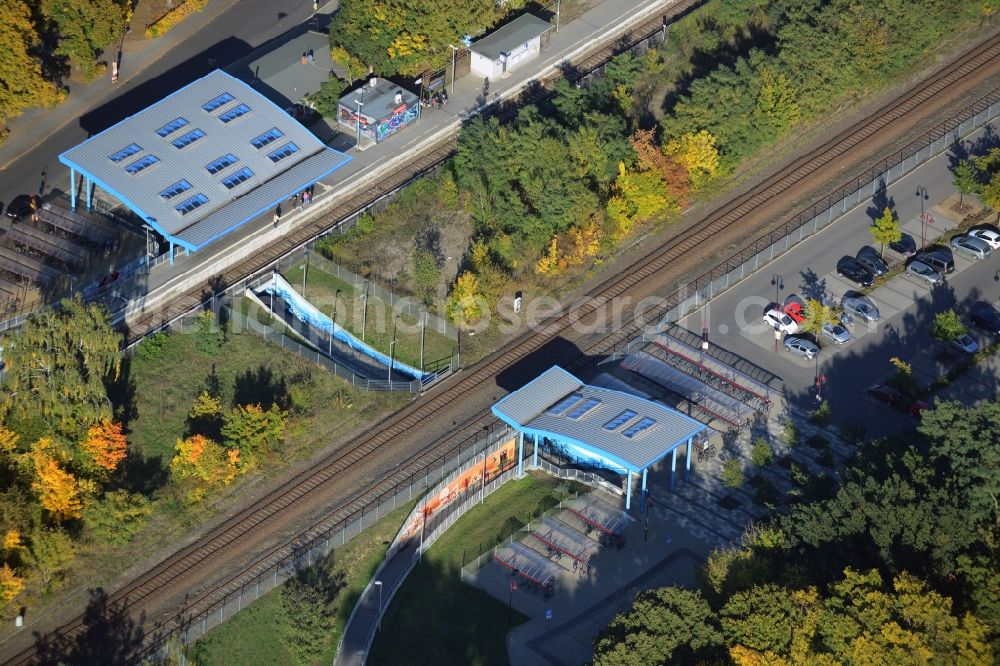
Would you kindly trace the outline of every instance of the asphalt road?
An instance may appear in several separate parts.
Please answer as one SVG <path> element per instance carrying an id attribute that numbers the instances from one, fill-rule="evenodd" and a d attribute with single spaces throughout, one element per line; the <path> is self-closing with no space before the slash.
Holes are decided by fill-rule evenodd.
<path id="1" fill-rule="evenodd" d="M 0 207 L 4 207 L 17 195 L 23 193 L 48 193 L 54 188 L 66 191 L 69 185 L 69 170 L 58 162 L 58 154 L 158 100 L 167 92 L 175 90 L 219 67 L 223 67 L 307 20 L 312 13 L 312 1 L 237 0 L 229 9 L 165 52 L 147 54 L 154 61 L 141 74 L 112 89 L 110 94 L 96 101 L 89 110 L 46 137 L 39 144 L 21 155 L 0 173 Z M 122 65 L 123 77 L 128 74 L 130 55 L 126 47 Z M 42 115 L 47 111 L 31 111 Z"/>
<path id="2" fill-rule="evenodd" d="M 945 243 L 954 224 L 932 208 L 954 192 L 949 167 L 950 156 L 946 152 L 891 186 L 819 233 L 805 240 L 760 272 L 713 300 L 707 308 L 686 317 L 679 325 L 696 333 L 708 327 L 710 343 L 739 355 L 782 378 L 790 403 L 811 408 L 815 395 L 815 378 L 819 372 L 827 378 L 821 393 L 829 401 L 835 421 L 858 421 L 873 435 L 896 431 L 913 420 L 874 402 L 864 394 L 867 387 L 883 380 L 893 369 L 888 359 L 895 356 L 912 363 L 917 374 L 936 375 L 957 360 L 928 334 L 935 314 L 953 306 L 968 324 L 969 305 L 981 300 L 996 304 L 1000 297 L 1000 251 L 978 263 L 955 253 L 956 271 L 943 283 L 930 289 L 924 282 L 902 274 L 876 290 L 871 297 L 881 311 L 881 319 L 874 325 L 855 320 L 852 340 L 840 348 L 827 342 L 815 362 L 786 353 L 779 344 L 776 352 L 773 330 L 764 326 L 760 318 L 765 304 L 793 293 L 805 298 L 823 298 L 839 302 L 845 292 L 858 287 L 836 275 L 836 263 L 845 253 L 853 256 L 862 245 L 874 245 L 868 229 L 874 216 L 888 203 L 896 212 L 905 230 L 921 245 L 919 186 L 926 188 L 927 197 L 922 206 L 935 217 L 935 224 L 926 226 L 928 240 L 943 233 Z M 949 391 L 950 396 L 968 400 L 996 396 L 997 378 L 980 373 L 961 391 Z M 885 258 L 899 260 L 900 256 L 887 249 Z M 974 330 L 973 334 L 982 344 L 987 338 Z M 774 276 L 782 278 L 772 285 Z"/>

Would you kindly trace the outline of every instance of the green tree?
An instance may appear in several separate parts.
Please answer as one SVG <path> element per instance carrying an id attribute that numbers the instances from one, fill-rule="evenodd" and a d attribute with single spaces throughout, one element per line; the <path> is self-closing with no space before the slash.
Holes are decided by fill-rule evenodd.
<path id="1" fill-rule="evenodd" d="M 0 43 L 4 44 L 0 61 L 0 125 L 29 107 L 51 107 L 62 101 L 65 93 L 43 77 L 40 60 L 34 55 L 39 39 L 36 30 L 31 21 L 32 12 L 28 5 L 20 0 L 6 0 L 0 4 Z M 0 132 L 0 143 L 4 136 Z"/>
<path id="2" fill-rule="evenodd" d="M 884 255 L 884 248 L 886 244 L 892 243 L 901 239 L 902 235 L 899 223 L 890 209 L 886 207 L 883 212 L 883 214 L 874 220 L 872 225 L 869 229 L 874 241 L 881 245 L 880 255 Z"/>
<path id="3" fill-rule="evenodd" d="M 56 54 L 66 57 L 86 81 L 91 80 L 106 71 L 106 65 L 98 66 L 95 60 L 105 47 L 113 43 L 127 22 L 131 6 L 126 2 L 117 2 L 113 0 L 42 0 L 40 8 L 43 16 L 54 25 L 59 38 Z"/>
<path id="4" fill-rule="evenodd" d="M 731 459 L 724 461 L 721 478 L 725 486 L 731 489 L 737 489 L 741 487 L 744 479 L 744 474 L 742 462 L 739 459 Z"/>
<path id="5" fill-rule="evenodd" d="M 594 666 L 641 666 L 649 664 L 680 663 L 692 663 L 717 657 L 723 638 L 717 620 L 708 603 L 698 591 L 677 587 L 667 587 L 640 592 L 629 611 L 618 614 L 594 640 Z"/>
<path id="6" fill-rule="evenodd" d="M 348 83 L 331 72 L 330 77 L 322 83 L 318 91 L 305 95 L 305 101 L 311 105 L 320 115 L 327 118 L 336 119 L 338 112 L 338 103 Z"/>
<path id="7" fill-rule="evenodd" d="M 73 541 L 67 533 L 59 528 L 38 527 L 30 535 L 26 555 L 26 561 L 38 575 L 44 589 L 49 590 L 62 576 L 69 567 L 75 556 L 75 551 Z"/>
<path id="8" fill-rule="evenodd" d="M 154 510 L 152 505 L 146 497 L 140 494 L 131 494 L 124 490 L 114 490 L 107 493 L 99 500 L 88 502 L 84 505 L 83 516 L 84 523 L 93 536 L 101 542 L 111 544 L 124 544 L 131 540 L 133 536 L 143 529 Z"/>
<path id="9" fill-rule="evenodd" d="M 283 437 L 285 425 L 285 413 L 276 405 L 272 405 L 268 410 L 264 410 L 258 405 L 237 406 L 225 415 L 221 431 L 226 448 L 239 450 L 239 466 L 241 470 L 256 468 L 265 456 L 273 450 Z"/>
<path id="10" fill-rule="evenodd" d="M 995 173 L 985 185 L 981 187 L 979 194 L 984 204 L 1000 213 L 1000 173 Z"/>
<path id="11" fill-rule="evenodd" d="M 441 279 L 441 271 L 436 258 L 431 252 L 424 248 L 415 246 L 412 257 L 412 264 L 414 280 L 415 285 L 418 291 L 425 295 L 430 295 L 438 285 Z"/>
<path id="12" fill-rule="evenodd" d="M 72 442 L 80 442 L 91 424 L 112 419 L 111 407 L 105 383 L 116 380 L 119 372 L 121 335 L 112 329 L 106 308 L 96 304 L 84 305 L 79 299 L 63 300 L 60 306 L 34 315 L 20 328 L 5 335 L 3 345 L 7 369 L 3 388 L 3 406 L 8 426 L 31 440 L 46 434 L 57 434 Z"/>
<path id="13" fill-rule="evenodd" d="M 334 573 L 334 550 L 312 566 L 299 572 L 281 588 L 282 632 L 285 645 L 302 663 L 312 663 L 321 655 L 329 640 L 337 615 L 336 598 L 345 585 L 343 574 Z"/>
<path id="14" fill-rule="evenodd" d="M 932 336 L 936 339 L 943 342 L 948 342 L 960 337 L 969 331 L 961 319 L 953 309 L 950 309 L 936 314 L 931 330 Z"/>
<path id="15" fill-rule="evenodd" d="M 217 324 L 215 316 L 212 311 L 208 310 L 199 315 L 196 321 L 195 335 L 196 341 L 196 346 L 199 352 L 209 355 L 217 354 L 221 349 L 225 341 L 225 330 Z"/>
<path id="16" fill-rule="evenodd" d="M 770 464 L 773 459 L 773 450 L 767 440 L 762 437 L 755 439 L 751 451 L 751 461 L 757 467 L 759 471 Z"/>
<path id="17" fill-rule="evenodd" d="M 816 299 L 806 299 L 803 311 L 804 319 L 799 324 L 799 329 L 804 332 L 819 335 L 826 324 L 836 323 L 837 317 L 835 310 L 830 306 Z"/>
<path id="18" fill-rule="evenodd" d="M 965 195 L 969 195 L 978 192 L 981 186 L 976 168 L 971 160 L 966 159 L 959 162 L 955 167 L 953 171 L 953 183 L 956 189 L 960 194 L 960 209 L 963 205 Z"/>

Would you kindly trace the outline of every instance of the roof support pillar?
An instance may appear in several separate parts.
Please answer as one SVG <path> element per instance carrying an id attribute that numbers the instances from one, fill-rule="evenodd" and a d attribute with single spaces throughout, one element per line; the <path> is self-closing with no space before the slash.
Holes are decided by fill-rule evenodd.
<path id="1" fill-rule="evenodd" d="M 689 480 L 691 465 L 693 436 L 688 438 L 686 445 L 685 468 L 685 481 Z"/>
<path id="2" fill-rule="evenodd" d="M 644 468 L 642 472 L 642 491 L 644 495 L 647 491 L 647 476 L 648 468 Z"/>
<path id="3" fill-rule="evenodd" d="M 538 464 L 538 441 L 539 437 L 537 434 L 532 437 L 534 445 L 532 464 L 532 468 L 533 467 L 537 468 Z"/>
<path id="4" fill-rule="evenodd" d="M 625 504 L 626 511 L 630 510 L 630 505 L 632 490 L 632 474 L 631 470 L 626 470 L 626 506 Z"/>
<path id="5" fill-rule="evenodd" d="M 92 204 L 94 188 L 94 184 L 89 175 L 86 178 L 86 209 L 89 213 L 92 209 Z"/>
<path id="6" fill-rule="evenodd" d="M 174 263 L 174 254 L 175 246 L 173 242 L 169 240 L 169 262 L 172 266 Z"/>
<path id="7" fill-rule="evenodd" d="M 517 473 L 516 475 L 519 479 L 523 474 L 523 456 L 524 434 L 523 432 L 519 432 L 518 437 L 518 460 Z"/>
<path id="8" fill-rule="evenodd" d="M 670 486 L 670 491 L 673 492 L 675 485 L 675 476 L 676 466 L 677 448 L 675 447 L 671 452 L 671 463 Z"/>
<path id="9" fill-rule="evenodd" d="M 75 169 L 71 167 L 70 170 L 70 198 L 71 208 L 74 212 L 76 209 L 76 197 L 77 191 L 76 174 Z"/>

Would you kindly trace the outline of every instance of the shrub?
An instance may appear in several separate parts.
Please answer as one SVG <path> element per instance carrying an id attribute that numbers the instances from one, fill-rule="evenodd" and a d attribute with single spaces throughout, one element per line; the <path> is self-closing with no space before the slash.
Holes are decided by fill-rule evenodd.
<path id="1" fill-rule="evenodd" d="M 773 450 L 765 438 L 759 438 L 754 441 L 751 453 L 751 461 L 759 469 L 769 465 L 773 459 Z"/>
<path id="2" fill-rule="evenodd" d="M 744 479 L 744 475 L 742 463 L 736 459 L 731 459 L 724 462 L 721 478 L 725 486 L 732 489 L 738 489 L 742 484 Z"/>
<path id="3" fill-rule="evenodd" d="M 161 330 L 146 337 L 141 341 L 137 347 L 136 351 L 140 358 L 151 361 L 157 358 L 167 343 L 169 335 L 166 331 Z"/>
<path id="4" fill-rule="evenodd" d="M 823 400 L 816 409 L 809 413 L 809 421 L 817 425 L 829 425 L 831 418 L 829 403 L 825 400 Z"/>
<path id="5" fill-rule="evenodd" d="M 102 542 L 110 544 L 125 544 L 145 526 L 154 509 L 147 498 L 139 494 L 130 494 L 124 490 L 109 491 L 100 501 L 85 503 L 83 514 L 84 522 L 95 538 Z"/>
<path id="6" fill-rule="evenodd" d="M 144 35 L 148 40 L 163 35 L 189 16 L 204 9 L 207 4 L 208 0 L 186 0 L 186 1 L 169 11 L 162 17 L 146 28 Z"/>
<path id="7" fill-rule="evenodd" d="M 801 435 L 799 429 L 790 417 L 786 417 L 784 421 L 784 426 L 781 436 L 781 440 L 784 445 L 789 448 L 793 448 L 799 443 Z"/>
<path id="8" fill-rule="evenodd" d="M 197 348 L 199 352 L 206 354 L 213 355 L 219 352 L 225 340 L 225 334 L 223 329 L 216 325 L 214 314 L 210 311 L 205 311 L 197 318 L 196 330 Z"/>

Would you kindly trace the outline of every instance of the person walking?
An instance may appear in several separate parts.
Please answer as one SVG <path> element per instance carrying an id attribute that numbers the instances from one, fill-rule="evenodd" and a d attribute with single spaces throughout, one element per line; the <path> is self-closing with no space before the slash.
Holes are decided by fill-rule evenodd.
<path id="1" fill-rule="evenodd" d="M 485 101 L 488 97 L 490 82 L 489 77 L 485 77 L 483 85 L 483 95 Z"/>

